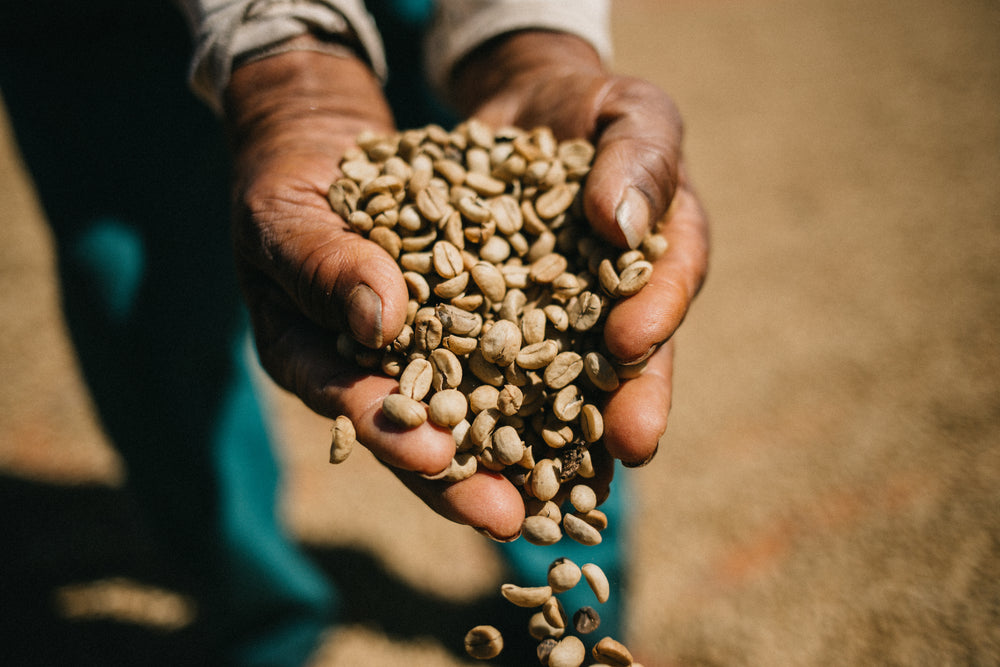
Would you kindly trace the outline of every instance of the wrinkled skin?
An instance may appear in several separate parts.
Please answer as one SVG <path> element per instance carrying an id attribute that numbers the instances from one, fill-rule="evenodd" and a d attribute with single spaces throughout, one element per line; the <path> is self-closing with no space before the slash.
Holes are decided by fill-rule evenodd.
<path id="1" fill-rule="evenodd" d="M 428 482 L 417 473 L 435 474 L 447 467 L 455 448 L 450 433 L 429 423 L 407 431 L 393 425 L 380 413 L 381 400 L 398 386 L 393 379 L 364 371 L 336 355 L 336 332 L 348 329 L 359 342 L 374 348 L 393 340 L 403 326 L 408 295 L 399 268 L 382 249 L 352 232 L 330 208 L 325 193 L 338 174 L 339 159 L 361 130 L 396 131 L 376 78 L 362 61 L 299 50 L 248 64 L 235 71 L 227 91 L 226 117 L 235 156 L 233 237 L 237 262 L 262 364 L 278 384 L 299 396 L 313 411 L 332 418 L 344 413 L 355 423 L 359 439 L 419 497 L 442 516 L 476 528 L 497 539 L 511 539 L 518 534 L 525 510 L 518 490 L 500 474 L 480 473 L 459 483 Z M 452 95 L 458 109 L 491 125 L 551 126 L 559 138 L 583 136 L 594 142 L 598 153 L 584 193 L 585 212 L 596 230 L 615 245 L 634 245 L 653 226 L 670 241 L 670 250 L 656 262 L 651 281 L 640 293 L 614 306 L 604 333 L 610 352 L 623 362 L 648 359 L 642 376 L 624 383 L 604 406 L 606 454 L 633 466 L 649 462 L 665 429 L 671 401 L 672 337 L 702 284 L 708 265 L 708 223 L 681 165 L 681 122 L 670 99 L 650 83 L 606 72 L 590 47 L 572 36 L 524 31 L 492 43 L 467 58 L 453 76 Z M 597 484 L 604 496 L 610 477 Z"/>

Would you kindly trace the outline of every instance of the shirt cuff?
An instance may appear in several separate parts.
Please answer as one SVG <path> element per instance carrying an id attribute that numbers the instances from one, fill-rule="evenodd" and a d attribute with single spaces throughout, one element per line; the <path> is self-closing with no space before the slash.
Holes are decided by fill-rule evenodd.
<path id="1" fill-rule="evenodd" d="M 218 113 L 222 113 L 224 92 L 229 81 L 234 62 L 264 52 L 280 43 L 306 33 L 352 45 L 361 57 L 366 59 L 378 77 L 384 80 L 388 72 L 382 41 L 374 21 L 360 0 L 181 0 L 194 36 L 195 46 L 189 76 L 193 91 Z"/>
<path id="2" fill-rule="evenodd" d="M 609 0 L 441 0 L 425 46 L 425 63 L 429 81 L 435 90 L 446 97 L 447 85 L 453 68 L 466 55 L 489 40 L 509 32 L 528 29 L 552 30 L 575 35 L 590 43 L 605 62 L 609 62 L 612 55 L 609 14 Z"/>

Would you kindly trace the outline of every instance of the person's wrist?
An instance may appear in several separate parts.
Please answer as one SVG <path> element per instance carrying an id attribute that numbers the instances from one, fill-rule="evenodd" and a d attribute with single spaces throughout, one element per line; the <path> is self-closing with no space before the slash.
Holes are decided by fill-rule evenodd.
<path id="1" fill-rule="evenodd" d="M 393 127 L 391 113 L 384 99 L 379 81 L 366 62 L 354 54 L 331 54 L 307 48 L 294 48 L 268 57 L 242 63 L 233 73 L 225 92 L 225 122 L 237 158 L 260 157 L 278 152 L 341 154 L 361 131 L 367 129 L 389 130 Z"/>
<path id="2" fill-rule="evenodd" d="M 596 50 L 586 41 L 574 35 L 542 30 L 525 30 L 506 34 L 489 41 L 472 51 L 457 64 L 449 80 L 449 96 L 455 106 L 464 114 L 471 114 L 482 102 L 494 98 L 500 91 L 518 91 L 519 95 L 542 83 L 569 77 L 589 76 L 600 77 L 607 74 Z"/>
<path id="3" fill-rule="evenodd" d="M 311 33 L 306 33 L 269 45 L 242 53 L 234 58 L 232 66 L 233 71 L 245 65 L 286 53 L 303 51 L 323 54 L 343 58 L 355 57 L 363 60 L 363 52 L 356 41 L 346 36 L 318 36 Z"/>

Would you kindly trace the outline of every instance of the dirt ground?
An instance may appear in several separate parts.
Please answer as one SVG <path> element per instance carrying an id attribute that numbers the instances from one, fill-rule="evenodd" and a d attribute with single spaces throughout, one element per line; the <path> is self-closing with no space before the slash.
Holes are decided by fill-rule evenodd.
<path id="1" fill-rule="evenodd" d="M 716 0 L 712 2 L 623 0 L 614 4 L 617 68 L 654 81 L 673 95 L 687 119 L 687 160 L 714 222 L 711 278 L 679 334 L 672 424 L 652 465 L 628 473 L 635 487 L 627 643 L 647 667 L 674 665 L 1000 665 L 1000 104 L 1000 4 L 992 0 L 959 2 L 863 0 Z M 0 122 L 0 458 L 4 515 L 38 519 L 16 534 L 42 546 L 68 530 L 108 542 L 135 530 L 128 515 L 100 524 L 74 522 L 82 489 L 90 503 L 116 508 L 127 473 L 92 415 L 61 321 L 45 220 L 4 125 Z M 336 470 L 326 463 L 329 422 L 310 415 L 287 396 L 270 388 L 287 475 L 282 505 L 289 524 L 305 544 L 411 593 L 458 606 L 491 595 L 500 582 L 500 563 L 483 537 L 433 516 L 364 452 Z M 469 665 L 423 626 L 375 608 L 330 636 L 315 658 L 315 667 Z M 161 624 L 148 646 L 168 643 L 170 623 L 185 623 L 185 602 L 134 583 L 122 594 L 134 603 L 113 637 L 135 642 L 131 627 Z M 73 637 L 87 633 L 87 614 L 67 603 L 59 608 L 76 621 Z M 128 551 L 112 555 L 124 562 L 143 553 L 133 537 Z M 7 544 L 3 550 L 16 557 L 23 545 Z"/>

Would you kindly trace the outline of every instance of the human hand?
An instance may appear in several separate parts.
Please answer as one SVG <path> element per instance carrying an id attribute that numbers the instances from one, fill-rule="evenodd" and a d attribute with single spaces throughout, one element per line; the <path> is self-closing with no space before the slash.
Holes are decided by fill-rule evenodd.
<path id="1" fill-rule="evenodd" d="M 596 231 L 616 245 L 634 247 L 651 230 L 667 238 L 669 250 L 655 262 L 651 280 L 638 294 L 618 303 L 610 312 L 604 328 L 607 348 L 622 363 L 645 362 L 643 374 L 621 385 L 603 407 L 605 434 L 603 441 L 608 452 L 631 467 L 650 461 L 665 430 L 671 401 L 673 350 L 672 337 L 704 281 L 708 262 L 708 225 L 706 216 L 686 177 L 681 158 L 682 125 L 676 108 L 667 95 L 648 82 L 607 72 L 590 46 L 576 37 L 556 33 L 527 31 L 500 38 L 467 57 L 454 72 L 452 98 L 462 111 L 496 127 L 511 125 L 522 127 L 549 126 L 559 138 L 585 137 L 595 144 L 597 153 L 583 193 L 585 213 Z"/>
<path id="2" fill-rule="evenodd" d="M 365 371 L 336 353 L 337 331 L 350 331 L 358 341 L 374 349 L 396 338 L 404 323 L 408 292 L 397 264 L 383 249 L 350 230 L 343 219 L 333 213 L 325 194 L 338 173 L 340 159 L 362 130 L 392 133 L 393 123 L 378 82 L 362 61 L 299 50 L 244 65 L 234 72 L 227 93 L 227 119 L 235 157 L 234 242 L 236 260 L 261 362 L 274 380 L 319 414 L 332 418 L 344 414 L 352 420 L 362 443 L 435 511 L 454 521 L 476 527 L 501 540 L 517 536 L 525 511 L 517 489 L 500 474 L 482 472 L 455 484 L 425 480 L 420 474 L 436 474 L 448 466 L 456 450 L 451 433 L 428 422 L 408 431 L 393 424 L 380 412 L 383 398 L 398 388 L 395 379 Z"/>

